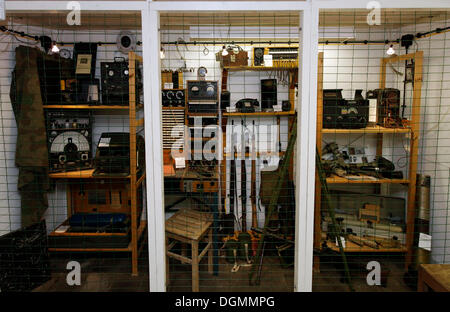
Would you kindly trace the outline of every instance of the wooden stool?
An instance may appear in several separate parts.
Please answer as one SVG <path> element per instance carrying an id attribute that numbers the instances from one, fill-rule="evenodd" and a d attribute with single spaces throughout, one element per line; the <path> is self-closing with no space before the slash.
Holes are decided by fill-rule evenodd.
<path id="1" fill-rule="evenodd" d="M 450 292 L 450 264 L 422 264 L 419 266 L 418 279 L 418 292 L 424 292 L 429 288 L 437 292 Z"/>
<path id="2" fill-rule="evenodd" d="M 183 263 L 192 264 L 192 292 L 199 292 L 199 263 L 206 253 L 208 251 L 208 271 L 211 275 L 213 272 L 213 260 L 212 237 L 212 231 L 211 227 L 212 223 L 212 219 L 210 214 L 187 209 L 183 209 L 176 213 L 166 221 L 166 281 L 169 282 L 169 257 L 175 258 Z M 191 245 L 192 250 L 190 258 L 182 254 L 182 255 L 175 253 L 171 251 L 177 241 Z M 206 239 L 207 243 L 206 247 L 199 253 L 199 243 L 202 239 Z M 169 239 L 175 240 L 169 244 Z"/>

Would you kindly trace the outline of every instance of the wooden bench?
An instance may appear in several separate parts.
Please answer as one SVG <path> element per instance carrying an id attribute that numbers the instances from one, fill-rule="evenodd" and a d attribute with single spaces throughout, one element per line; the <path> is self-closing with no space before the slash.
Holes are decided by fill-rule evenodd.
<path id="1" fill-rule="evenodd" d="M 422 292 L 426 291 L 430 289 L 437 292 L 450 292 L 450 264 L 421 264 L 419 268 L 418 283 L 418 291 Z"/>
<path id="2" fill-rule="evenodd" d="M 184 263 L 192 265 L 192 292 L 199 292 L 199 263 L 208 251 L 208 272 L 213 274 L 213 260 L 212 237 L 212 218 L 210 214 L 188 209 L 183 209 L 176 213 L 166 221 L 166 276 L 167 284 L 169 281 L 169 257 L 176 259 Z M 171 251 L 177 242 L 190 244 L 192 249 L 191 258 L 187 257 L 184 253 L 180 254 Z M 207 244 L 205 248 L 199 253 L 199 244 L 202 240 L 206 240 Z"/>

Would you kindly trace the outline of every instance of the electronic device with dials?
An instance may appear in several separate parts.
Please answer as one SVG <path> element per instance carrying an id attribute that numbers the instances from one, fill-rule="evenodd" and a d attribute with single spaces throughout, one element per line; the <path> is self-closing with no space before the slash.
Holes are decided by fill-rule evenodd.
<path id="1" fill-rule="evenodd" d="M 187 81 L 187 88 L 188 92 L 187 94 L 188 108 L 188 112 L 203 113 L 218 113 L 218 82 L 216 81 L 194 80 L 196 81 Z"/>
<path id="2" fill-rule="evenodd" d="M 129 105 L 129 67 L 128 62 L 123 58 L 116 57 L 114 62 L 101 62 L 101 81 L 102 105 L 122 105 L 126 106 Z M 141 104 L 142 88 L 142 76 L 140 68 L 136 62 L 136 76 L 135 82 L 136 98 L 137 104 Z"/>
<path id="3" fill-rule="evenodd" d="M 185 91 L 184 89 L 164 89 L 166 90 L 162 90 L 162 106 L 165 107 L 184 107 L 186 102 Z"/>
<path id="4" fill-rule="evenodd" d="M 92 120 L 91 114 L 87 112 L 47 111 L 46 115 L 47 133 L 47 137 L 49 153 L 49 172 L 60 172 L 84 169 L 91 168 L 92 159 L 91 154 L 91 146 Z"/>

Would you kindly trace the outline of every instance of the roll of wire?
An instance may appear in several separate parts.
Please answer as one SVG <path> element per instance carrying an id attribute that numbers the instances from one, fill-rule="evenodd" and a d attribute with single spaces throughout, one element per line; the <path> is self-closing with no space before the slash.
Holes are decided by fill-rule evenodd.
<path id="1" fill-rule="evenodd" d="M 416 186 L 416 207 L 415 230 L 415 238 L 414 269 L 418 271 L 418 266 L 421 264 L 429 263 L 430 259 L 430 251 L 423 248 L 419 248 L 420 233 L 430 235 L 430 190 L 431 180 L 430 176 L 422 175 L 417 173 Z"/>

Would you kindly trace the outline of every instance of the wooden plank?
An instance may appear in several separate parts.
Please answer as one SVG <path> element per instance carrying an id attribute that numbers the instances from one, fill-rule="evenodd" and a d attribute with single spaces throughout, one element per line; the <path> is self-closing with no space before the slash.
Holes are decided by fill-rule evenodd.
<path id="1" fill-rule="evenodd" d="M 198 250 L 198 241 L 192 241 L 191 245 L 192 247 L 191 254 L 192 252 L 192 291 L 194 292 L 198 292 L 199 290 L 199 269 Z"/>
<path id="2" fill-rule="evenodd" d="M 344 177 L 334 176 L 334 175 L 326 179 L 328 184 L 385 184 L 383 183 L 390 184 L 408 184 L 410 180 L 406 179 L 379 179 L 369 176 L 358 176 L 364 180 L 354 180 Z"/>
<path id="3" fill-rule="evenodd" d="M 423 51 L 417 51 L 419 52 L 400 55 L 396 55 L 382 59 L 385 64 L 390 63 L 394 63 L 402 61 L 412 60 L 416 58 L 417 57 L 417 53 L 423 53 Z"/>
<path id="4" fill-rule="evenodd" d="M 253 66 L 238 66 L 234 67 L 225 67 L 223 68 L 229 71 L 290 71 L 298 69 L 298 66 L 288 67 L 277 67 Z"/>
<path id="5" fill-rule="evenodd" d="M 189 258 L 170 251 L 167 251 L 166 253 L 168 257 L 171 257 L 180 261 L 183 263 L 190 264 L 192 264 L 192 260 Z"/>
<path id="6" fill-rule="evenodd" d="M 145 171 L 137 181 L 136 183 L 136 187 L 139 187 L 142 183 L 144 180 L 146 176 L 146 172 Z"/>
<path id="7" fill-rule="evenodd" d="M 406 245 L 399 248 L 377 248 L 379 249 L 372 248 L 368 246 L 362 245 L 364 246 L 360 246 L 353 242 L 346 240 L 346 248 L 344 248 L 344 252 L 349 253 L 354 253 L 359 252 L 363 253 L 367 252 L 372 253 L 406 253 L 407 251 Z M 327 241 L 327 246 L 331 249 L 336 252 L 339 252 L 339 249 L 334 242 Z"/>
<path id="8" fill-rule="evenodd" d="M 88 170 L 83 170 L 66 172 L 50 173 L 49 176 L 50 178 L 59 179 L 119 179 L 130 178 L 130 176 L 109 175 L 101 176 L 93 176 L 93 173 L 95 169 L 86 169 Z"/>
<path id="9" fill-rule="evenodd" d="M 418 155 L 418 150 L 420 126 L 420 115 L 421 97 L 423 65 L 423 51 L 419 51 L 414 54 L 415 56 L 414 78 L 413 99 L 413 104 L 410 121 L 412 130 L 410 142 L 410 153 L 409 168 L 408 175 L 409 173 L 410 186 L 408 192 L 408 199 L 406 223 L 406 245 L 408 249 L 408 253 L 406 257 L 405 266 L 406 270 L 412 261 L 413 252 L 414 230 L 415 209 L 416 179 Z"/>
<path id="10" fill-rule="evenodd" d="M 132 276 L 138 276 L 138 254 L 137 245 L 138 241 L 137 232 L 137 197 L 136 174 L 137 161 L 136 146 L 137 139 L 136 138 L 136 54 L 130 50 L 128 60 L 129 58 L 129 120 L 130 142 L 130 179 L 131 215 L 131 238 L 132 260 Z"/>
<path id="11" fill-rule="evenodd" d="M 316 147 L 320 156 L 322 151 L 322 144 L 323 122 L 323 71 L 324 53 L 320 52 L 318 56 L 318 79 L 317 86 L 318 84 L 317 95 L 317 115 L 316 138 Z M 321 229 L 321 186 L 317 170 L 316 169 L 315 192 L 315 202 L 314 225 L 314 248 L 320 248 L 321 238 L 322 234 Z M 319 257 L 315 255 L 313 263 L 313 267 L 316 272 L 320 271 L 320 266 Z"/>
<path id="12" fill-rule="evenodd" d="M 198 259 L 200 262 L 201 260 L 204 256 L 212 247 L 212 241 L 208 241 L 207 246 L 202 250 L 203 251 L 199 254 Z"/>
<path id="13" fill-rule="evenodd" d="M 128 110 L 130 106 L 110 105 L 43 105 L 43 108 L 50 109 L 75 109 L 80 110 L 78 109 L 85 110 L 83 109 L 90 110 Z"/>
<path id="14" fill-rule="evenodd" d="M 224 117 L 241 116 L 258 116 L 262 117 L 271 116 L 284 116 L 295 115 L 295 111 L 287 111 L 289 112 L 284 111 L 280 112 L 258 112 L 250 113 L 230 112 L 224 112 L 223 115 Z"/>
<path id="15" fill-rule="evenodd" d="M 385 134 L 402 134 L 409 133 L 411 132 L 411 128 L 386 128 L 381 126 L 375 125 L 377 126 L 369 126 L 365 128 L 357 129 L 322 129 L 322 133 L 325 134 Z"/>
<path id="16" fill-rule="evenodd" d="M 144 124 L 144 118 L 142 118 L 137 120 L 136 119 L 135 126 L 138 127 L 143 126 Z"/>
<path id="17" fill-rule="evenodd" d="M 419 272 L 418 291 L 423 292 L 426 288 L 430 288 L 436 292 L 450 292 L 450 264 L 421 264 L 419 268 Z"/>
<path id="18" fill-rule="evenodd" d="M 128 248 L 48 248 L 49 253 L 50 252 L 129 252 L 132 251 Z"/>

